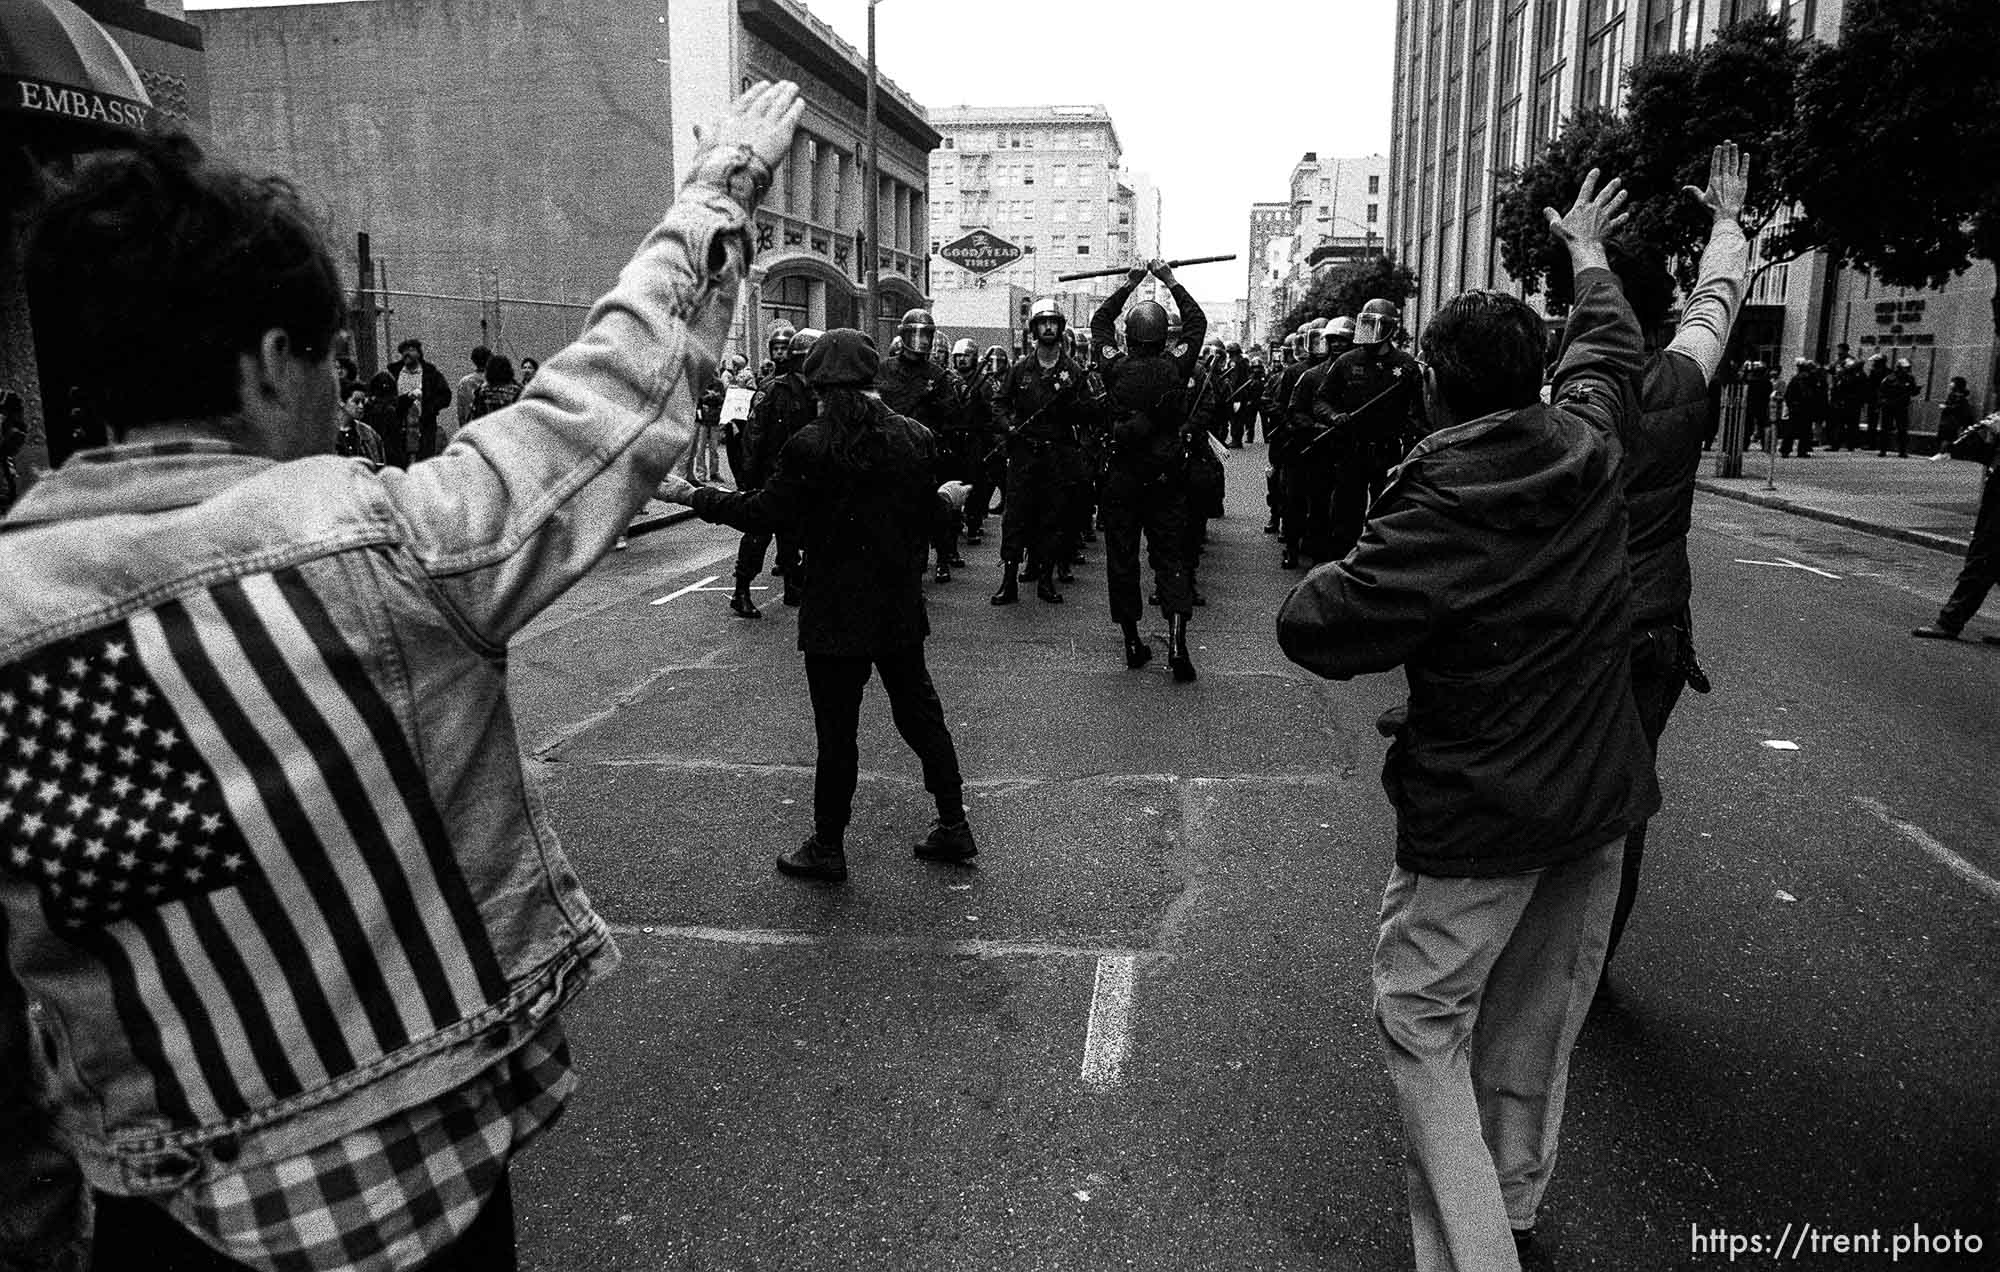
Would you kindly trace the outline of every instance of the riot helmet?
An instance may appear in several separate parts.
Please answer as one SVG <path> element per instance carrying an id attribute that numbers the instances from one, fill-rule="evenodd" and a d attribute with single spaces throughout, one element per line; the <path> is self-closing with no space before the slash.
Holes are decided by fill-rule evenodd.
<path id="1" fill-rule="evenodd" d="M 1336 356 L 1351 349 L 1355 343 L 1356 323 L 1354 317 L 1340 316 L 1328 323 L 1323 337 L 1328 355 Z"/>
<path id="2" fill-rule="evenodd" d="M 789 346 L 789 355 L 793 358 L 803 358 L 823 334 L 819 329 L 807 327 L 798 329 L 791 338 Z"/>
<path id="3" fill-rule="evenodd" d="M 1391 301 L 1378 298 L 1369 300 L 1363 307 L 1356 321 L 1354 343 L 1358 345 L 1371 345 L 1383 343 L 1391 339 L 1400 320 L 1400 308 Z"/>
<path id="4" fill-rule="evenodd" d="M 1030 311 L 1027 323 L 1027 330 L 1036 343 L 1052 349 L 1059 343 L 1061 335 L 1067 328 L 1067 321 L 1055 299 L 1048 297 L 1036 301 Z"/>
<path id="5" fill-rule="evenodd" d="M 796 329 L 788 322 L 780 321 L 772 327 L 767 340 L 767 355 L 772 361 L 782 364 L 790 355 L 790 346 Z"/>
<path id="6" fill-rule="evenodd" d="M 1170 334 L 1168 313 L 1157 301 L 1145 300 L 1133 306 L 1124 316 L 1125 340 L 1128 351 L 1134 351 L 1141 346 L 1163 346 Z"/>
<path id="7" fill-rule="evenodd" d="M 974 369 L 979 356 L 975 342 L 969 338 L 960 338 L 952 347 L 950 358 L 953 369 L 962 374 L 970 374 Z"/>
<path id="8" fill-rule="evenodd" d="M 922 308 L 912 308 L 904 313 L 897 328 L 898 338 L 900 342 L 899 353 L 912 361 L 928 359 L 934 345 L 936 333 L 936 324 L 930 312 Z"/>
<path id="9" fill-rule="evenodd" d="M 1005 372 L 1009 363 L 1009 357 L 1004 347 L 996 344 L 988 346 L 982 357 L 983 369 L 990 375 L 998 375 Z"/>
<path id="10" fill-rule="evenodd" d="M 1234 341 L 1228 341 L 1225 346 L 1226 353 L 1233 358 L 1242 358 L 1244 352 L 1240 342 Z"/>
<path id="11" fill-rule="evenodd" d="M 1316 318 L 1304 323 L 1300 330 L 1304 340 L 1306 356 L 1308 360 L 1315 360 L 1324 356 L 1325 350 L 1324 335 L 1327 324 L 1324 318 Z"/>

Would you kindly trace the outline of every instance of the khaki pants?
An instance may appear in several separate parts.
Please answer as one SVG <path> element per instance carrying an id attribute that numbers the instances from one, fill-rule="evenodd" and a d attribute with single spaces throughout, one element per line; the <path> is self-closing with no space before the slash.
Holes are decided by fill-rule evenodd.
<path id="1" fill-rule="evenodd" d="M 1598 984 L 1620 879 L 1621 838 L 1572 862 L 1528 874 L 1489 878 L 1445 878 L 1393 869 L 1384 896 L 1374 963 L 1377 1026 L 1405 1131 L 1407 1180 L 1417 1268 L 1422 1272 L 1517 1272 L 1518 1263 L 1510 1230 L 1531 1228 L 1555 1162 L 1570 1053 Z"/>

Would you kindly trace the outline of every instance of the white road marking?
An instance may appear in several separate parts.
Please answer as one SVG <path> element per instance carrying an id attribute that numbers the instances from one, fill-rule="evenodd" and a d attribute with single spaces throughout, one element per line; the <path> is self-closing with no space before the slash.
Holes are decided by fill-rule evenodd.
<path id="1" fill-rule="evenodd" d="M 1122 947 L 1076 946 L 1047 941 L 979 939 L 946 940 L 912 937 L 849 934 L 830 939 L 823 933 L 777 929 L 732 929 L 699 924 L 609 924 L 611 932 L 622 938 L 648 938 L 658 940 L 684 940 L 733 945 L 811 947 L 835 944 L 848 948 L 971 956 L 983 958 L 1024 957 L 1084 958 L 1161 959 L 1172 957 L 1155 951 Z"/>
<path id="2" fill-rule="evenodd" d="M 1857 797 L 1856 802 L 1886 825 L 1919 848 L 1991 901 L 2000 902 L 2000 882 L 1951 850 L 1919 826 L 1896 817 L 1881 801 L 1867 797 Z"/>
<path id="3" fill-rule="evenodd" d="M 661 605 L 685 595 L 702 589 L 716 581 L 721 575 L 711 575 L 667 595 L 654 600 L 649 603 L 655 606 Z"/>
<path id="4" fill-rule="evenodd" d="M 1098 1093 L 1109 1092 L 1120 1083 L 1123 1066 L 1131 1047 L 1132 1001 L 1135 978 L 1136 959 L 1129 955 L 1106 955 L 1098 960 L 1091 1008 L 1085 1042 L 1081 1078 L 1086 1087 Z"/>
<path id="5" fill-rule="evenodd" d="M 1766 740 L 1761 744 L 1766 748 L 1783 751 L 1797 751 L 1801 748 L 1797 743 L 1785 740 Z"/>
<path id="6" fill-rule="evenodd" d="M 1766 560 L 1735 558 L 1736 563 L 1795 569 L 1817 575 L 1824 578 L 1839 581 L 1842 576 L 1788 559 Z"/>

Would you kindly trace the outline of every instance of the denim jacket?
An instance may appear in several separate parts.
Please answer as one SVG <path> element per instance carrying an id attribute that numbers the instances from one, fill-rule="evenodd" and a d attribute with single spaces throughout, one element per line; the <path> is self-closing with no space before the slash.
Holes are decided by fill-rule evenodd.
<path id="1" fill-rule="evenodd" d="M 617 965 L 617 949 L 564 857 L 519 753 L 505 686 L 508 639 L 594 566 L 689 443 L 700 389 L 712 377 L 748 258 L 747 208 L 768 183 L 711 154 L 569 347 L 549 359 L 520 401 L 464 428 L 442 454 L 405 472 L 329 455 L 280 464 L 201 437 L 123 445 L 78 455 L 27 493 L 0 526 L 0 950 L 0 1009 L 26 1001 L 0 1029 L 0 1074 L 31 1074 L 27 1094 L 91 1185 L 118 1194 L 168 1193 L 212 1173 L 290 1157 L 462 1085 L 530 1038 L 580 988 Z M 18 1135 L 0 1143 L 0 1178 L 25 1179 L 37 1148 Z M 19 1104 L 0 1110 L 0 1127 L 20 1124 Z M 18 1214 L 0 1224 L 0 1237 L 21 1237 Z"/>

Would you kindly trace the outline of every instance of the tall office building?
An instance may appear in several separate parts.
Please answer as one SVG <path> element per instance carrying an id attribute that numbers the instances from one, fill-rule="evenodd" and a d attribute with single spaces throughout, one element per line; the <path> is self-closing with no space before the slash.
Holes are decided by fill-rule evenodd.
<path id="1" fill-rule="evenodd" d="M 1146 258 L 1139 246 L 1148 217 L 1157 236 L 1159 199 L 1148 178 L 1123 176 L 1118 135 L 1108 111 L 1100 105 L 1034 105 L 1013 107 L 941 107 L 930 111 L 930 123 L 942 136 L 942 147 L 930 155 L 932 286 L 941 299 L 956 290 L 1016 287 L 1034 295 L 1058 295 L 1087 322 L 1090 298 L 1108 295 L 1116 279 L 1062 285 L 1055 278 L 1062 273 L 1123 266 Z M 982 228 L 1026 250 L 1017 262 L 980 277 L 947 262 L 935 252 L 963 235 Z M 1151 191 L 1151 212 L 1141 212 L 1141 188 Z"/>
<path id="2" fill-rule="evenodd" d="M 1253 342 L 1280 341 L 1285 333 L 1277 329 L 1288 309 L 1302 298 L 1315 277 L 1327 269 L 1380 251 L 1385 241 L 1389 195 L 1387 156 L 1322 157 L 1318 151 L 1306 151 L 1291 170 L 1287 202 L 1252 204 L 1250 225 L 1249 334 Z"/>
<path id="3" fill-rule="evenodd" d="M 1391 249 L 1417 272 L 1421 285 L 1405 316 L 1416 327 L 1446 299 L 1474 287 L 1520 290 L 1501 265 L 1493 234 L 1496 174 L 1539 155 L 1569 116 L 1586 107 L 1622 105 L 1625 69 L 1651 55 L 1700 48 L 1721 27 L 1764 12 L 1783 15 L 1796 35 L 1837 41 L 1843 0 L 1398 0 L 1388 234 Z M 1771 266 L 1757 278 L 1738 323 L 1737 349 L 1786 368 L 1796 357 L 1824 358 L 1843 342 L 1861 357 L 1876 351 L 1910 358 L 1932 404 L 1941 398 L 1950 375 L 1967 375 L 1977 401 L 1989 400 L 1993 339 L 1988 301 L 1994 290 L 1993 268 L 1982 263 L 1938 293 L 1884 288 L 1864 273 L 1830 270 L 1822 254 Z"/>

